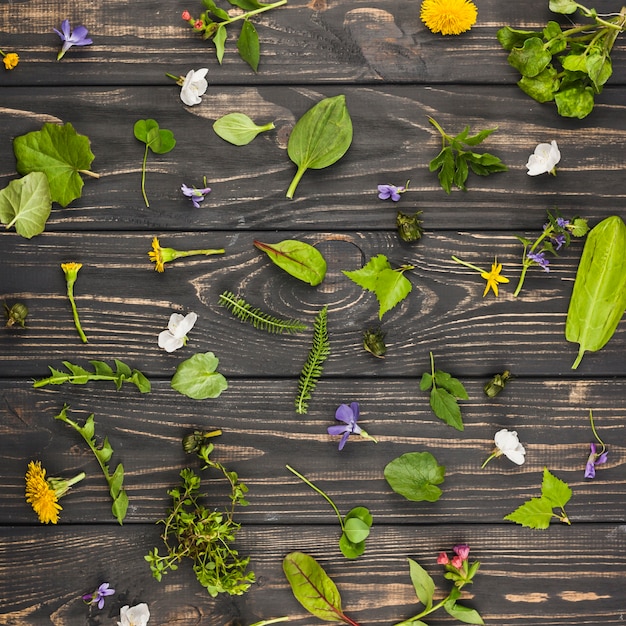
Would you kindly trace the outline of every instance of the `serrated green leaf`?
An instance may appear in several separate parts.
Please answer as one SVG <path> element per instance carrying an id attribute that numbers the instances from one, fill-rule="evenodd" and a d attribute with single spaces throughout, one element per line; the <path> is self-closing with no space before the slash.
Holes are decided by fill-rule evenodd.
<path id="1" fill-rule="evenodd" d="M 96 375 L 109 376 L 113 376 L 114 374 L 113 369 L 106 363 L 102 361 L 96 360 L 91 360 L 89 361 L 94 368 Z"/>
<path id="2" fill-rule="evenodd" d="M 455 397 L 445 389 L 441 388 L 432 388 L 430 395 L 430 405 L 436 416 L 450 426 L 460 431 L 464 430 L 460 408 Z"/>
<path id="3" fill-rule="evenodd" d="M 391 488 L 397 493 L 412 501 L 424 501 L 435 502 L 440 498 L 442 491 L 437 485 L 443 482 L 445 477 L 445 467 L 438 464 L 434 456 L 427 452 L 414 452 L 404 454 L 388 463 L 384 470 L 384 476 Z"/>
<path id="4" fill-rule="evenodd" d="M 412 283 L 404 276 L 403 271 L 388 269 L 384 269 L 378 275 L 375 286 L 375 294 L 379 304 L 379 319 L 382 319 L 383 315 L 405 299 L 412 289 Z"/>
<path id="5" fill-rule="evenodd" d="M 371 258 L 365 266 L 359 270 L 349 271 L 343 270 L 342 273 L 364 289 L 373 292 L 376 290 L 376 283 L 379 275 L 383 270 L 392 268 L 384 254 L 380 254 Z"/>
<path id="6" fill-rule="evenodd" d="M 215 398 L 228 388 L 228 384 L 224 376 L 215 371 L 220 361 L 212 352 L 196 354 L 179 365 L 171 382 L 171 388 L 193 399 Z"/>
<path id="7" fill-rule="evenodd" d="M 444 388 L 454 396 L 459 399 L 468 400 L 469 398 L 465 388 L 459 380 L 453 377 L 449 373 L 437 370 L 434 377 L 436 385 Z"/>
<path id="8" fill-rule="evenodd" d="M 29 239 L 43 232 L 48 218 L 51 212 L 52 201 L 47 176 L 42 172 L 32 172 L 21 178 L 10 182 L 5 188 L 0 191 L 0 221 L 5 225 L 7 230 L 14 226 L 17 234 Z"/>
<path id="9" fill-rule="evenodd" d="M 554 507 L 564 508 L 571 498 L 572 494 L 572 490 L 566 483 L 549 472 L 547 468 L 544 468 L 541 490 L 542 497 L 549 501 L 552 505 Z"/>
<path id="10" fill-rule="evenodd" d="M 422 375 L 419 386 L 421 391 L 426 391 L 430 389 L 432 387 L 433 383 L 433 377 L 430 373 L 426 372 Z"/>
<path id="11" fill-rule="evenodd" d="M 327 265 L 323 256 L 314 246 L 298 240 L 286 240 L 273 244 L 264 243 L 255 239 L 254 246 L 266 253 L 272 262 L 291 275 L 313 286 L 320 284 L 325 277 Z"/>
<path id="12" fill-rule="evenodd" d="M 552 516 L 552 503 L 544 497 L 539 498 L 533 498 L 519 506 L 517 509 L 510 514 L 503 518 L 529 528 L 536 529 L 545 529 L 549 527 Z"/>
<path id="13" fill-rule="evenodd" d="M 51 200 L 65 207 L 73 200 L 80 197 L 82 192 L 83 182 L 80 172 L 88 173 L 94 158 L 88 137 L 78 134 L 70 123 L 60 125 L 46 122 L 40 131 L 35 131 L 15 138 L 13 142 L 14 151 L 17 161 L 17 171 L 21 174 L 28 174 L 32 172 L 43 172 L 48 180 Z"/>
<path id="14" fill-rule="evenodd" d="M 273 122 L 263 125 L 258 125 L 249 117 L 242 113 L 234 112 L 225 115 L 216 120 L 213 125 L 214 132 L 225 141 L 238 146 L 248 145 L 258 134 L 276 128 Z"/>
<path id="15" fill-rule="evenodd" d="M 237 47 L 241 58 L 248 63 L 255 72 L 257 71 L 260 58 L 260 47 L 258 34 L 254 26 L 247 18 L 243 23 L 237 43 Z"/>
<path id="16" fill-rule="evenodd" d="M 424 568 L 415 561 L 409 558 L 410 574 L 411 580 L 417 596 L 420 602 L 424 605 L 427 610 L 431 608 L 435 591 L 435 586 L 434 581 Z"/>

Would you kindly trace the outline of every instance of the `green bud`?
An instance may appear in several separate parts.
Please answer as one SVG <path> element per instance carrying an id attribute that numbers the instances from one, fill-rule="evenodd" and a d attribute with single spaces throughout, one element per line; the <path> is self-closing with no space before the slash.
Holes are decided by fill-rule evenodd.
<path id="1" fill-rule="evenodd" d="M 487 396 L 491 398 L 495 397 L 503 390 L 507 383 L 512 377 L 511 373 L 507 369 L 501 374 L 496 374 L 484 387 L 484 391 Z"/>
<path id="2" fill-rule="evenodd" d="M 402 241 L 410 243 L 417 241 L 420 239 L 423 233 L 423 229 L 421 226 L 422 221 L 418 217 L 423 211 L 418 211 L 412 216 L 398 211 L 396 222 L 398 236 Z"/>
<path id="3" fill-rule="evenodd" d="M 182 444 L 183 448 L 186 453 L 200 453 L 203 447 L 208 446 L 212 446 L 208 440 L 213 437 L 223 434 L 221 430 L 207 431 L 199 431 L 197 430 L 188 434 L 183 437 Z"/>
<path id="4" fill-rule="evenodd" d="M 376 329 L 369 329 L 364 332 L 364 337 L 363 341 L 364 349 L 377 358 L 384 358 L 386 351 L 386 346 L 384 342 L 384 337 L 385 335 L 380 328 Z"/>
<path id="5" fill-rule="evenodd" d="M 21 327 L 25 327 L 25 320 L 28 314 L 28 310 L 26 306 L 22 303 L 18 303 L 14 304 L 10 309 L 6 303 L 4 303 L 7 320 L 6 327 L 11 327 L 16 323 L 20 325 Z"/>

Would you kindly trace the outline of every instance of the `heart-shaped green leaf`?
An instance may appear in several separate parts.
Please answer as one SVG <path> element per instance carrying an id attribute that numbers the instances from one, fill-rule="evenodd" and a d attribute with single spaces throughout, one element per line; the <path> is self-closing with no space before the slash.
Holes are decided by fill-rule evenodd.
<path id="1" fill-rule="evenodd" d="M 228 386 L 226 378 L 216 371 L 219 360 L 212 352 L 196 354 L 179 365 L 171 382 L 171 387 L 190 398 L 196 399 L 217 398 Z"/>
<path id="2" fill-rule="evenodd" d="M 0 219 L 7 229 L 14 225 L 18 234 L 29 239 L 44 231 L 46 222 L 50 214 L 52 203 L 48 180 L 45 174 L 41 172 L 32 172 L 22 178 L 10 182 L 8 186 L 0 191 Z"/>
<path id="3" fill-rule="evenodd" d="M 444 482 L 445 472 L 445 467 L 438 464 L 434 456 L 427 452 L 415 452 L 404 454 L 390 462 L 384 469 L 384 476 L 391 488 L 397 493 L 412 501 L 424 501 L 436 502 L 443 492 L 436 485 Z"/>

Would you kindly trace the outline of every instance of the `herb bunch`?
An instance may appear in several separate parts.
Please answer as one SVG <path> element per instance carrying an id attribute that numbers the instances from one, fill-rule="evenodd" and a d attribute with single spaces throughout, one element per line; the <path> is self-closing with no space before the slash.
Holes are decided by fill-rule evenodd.
<path id="1" fill-rule="evenodd" d="M 610 54 L 617 37 L 626 27 L 626 7 L 622 8 L 618 15 L 605 19 L 597 14 L 595 9 L 590 9 L 572 0 L 550 0 L 549 7 L 552 12 L 568 15 L 578 11 L 593 22 L 565 30 L 555 21 L 549 21 L 542 31 L 517 30 L 507 26 L 498 31 L 497 37 L 504 49 L 509 50 L 508 63 L 520 72 L 521 76 L 518 86 L 529 96 L 541 103 L 554 101 L 560 116 L 583 119 L 593 110 L 595 95 L 600 93 L 613 72 Z"/>

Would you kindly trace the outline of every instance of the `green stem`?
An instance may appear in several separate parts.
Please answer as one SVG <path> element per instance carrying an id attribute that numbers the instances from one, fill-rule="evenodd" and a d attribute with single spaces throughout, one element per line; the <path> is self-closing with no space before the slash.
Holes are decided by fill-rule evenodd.
<path id="1" fill-rule="evenodd" d="M 142 193 L 146 207 L 149 208 L 149 204 L 145 190 L 146 167 L 148 152 L 148 143 L 146 146 L 142 164 L 142 170 L 141 187 Z"/>
<path id="2" fill-rule="evenodd" d="M 297 171 L 289 187 L 287 192 L 286 197 L 290 199 L 293 199 L 294 194 L 300 180 L 305 172 L 308 168 L 305 166 L 299 166 Z"/>
<path id="3" fill-rule="evenodd" d="M 468 262 L 464 261 L 460 259 L 455 256 L 450 257 L 456 262 L 481 273 L 481 274 L 486 272 L 482 269 Z"/>
<path id="4" fill-rule="evenodd" d="M 180 251 L 176 250 L 172 260 L 180 258 L 198 255 L 204 255 L 223 254 L 225 251 L 225 249 L 207 249 L 203 250 L 197 249 L 199 250 L 192 250 Z"/>
<path id="5" fill-rule="evenodd" d="M 447 138 L 448 140 L 450 139 L 443 129 L 435 119 L 429 116 L 428 121 L 437 129 L 440 134 L 442 138 L 442 147 L 445 147 Z"/>
<path id="6" fill-rule="evenodd" d="M 220 23 L 223 24 L 230 24 L 238 20 L 244 19 L 247 20 L 248 18 L 274 8 L 278 7 L 287 3 L 287 0 L 279 0 L 279 1 L 245 13 L 233 17 L 228 20 Z"/>
<path id="7" fill-rule="evenodd" d="M 590 409 L 590 423 L 593 434 L 596 439 L 602 446 L 602 450 L 600 454 L 604 453 L 606 449 L 606 446 L 597 433 L 594 422 L 592 411 Z"/>
<path id="8" fill-rule="evenodd" d="M 443 607 L 450 598 L 450 594 L 448 596 L 439 602 L 428 609 L 426 609 L 419 614 L 413 617 L 410 621 L 415 621 L 419 620 L 424 617 Z"/>
<path id="9" fill-rule="evenodd" d="M 275 618 L 254 623 L 250 626 L 267 626 L 267 625 L 276 623 L 281 622 L 285 622 L 292 618 L 288 617 L 290 616 L 284 616 L 286 617 Z"/>
<path id="10" fill-rule="evenodd" d="M 327 494 L 326 494 L 305 477 L 290 466 L 286 465 L 287 468 L 326 500 L 331 506 L 335 512 L 339 520 L 342 531 L 344 531 L 344 526 L 342 517 L 339 511 L 334 503 Z"/>
<path id="11" fill-rule="evenodd" d="M 97 179 L 100 178 L 100 174 L 95 173 L 88 170 L 86 170 L 82 169 L 77 171 L 80 173 Z"/>
<path id="12" fill-rule="evenodd" d="M 67 289 L 67 294 L 70 301 L 71 306 L 73 314 L 74 321 L 76 329 L 83 343 L 87 343 L 88 339 L 83 331 L 79 318 L 78 311 L 75 302 L 73 292 L 73 283 L 68 282 Z"/>
<path id="13" fill-rule="evenodd" d="M 481 466 L 481 469 L 484 469 L 485 467 L 490 461 L 498 456 L 501 456 L 497 453 L 500 451 L 495 451 L 489 456 Z"/>

